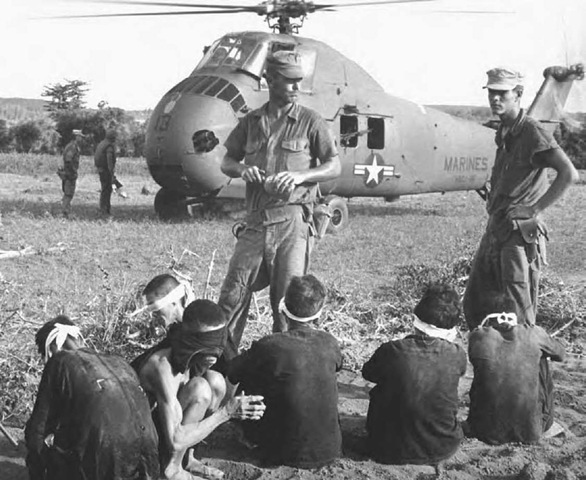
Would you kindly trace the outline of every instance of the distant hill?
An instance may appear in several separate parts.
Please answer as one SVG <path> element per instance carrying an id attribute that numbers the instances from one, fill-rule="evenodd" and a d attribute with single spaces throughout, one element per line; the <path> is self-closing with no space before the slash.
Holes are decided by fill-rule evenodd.
<path id="1" fill-rule="evenodd" d="M 40 119 L 46 116 L 46 111 L 44 106 L 47 102 L 45 100 L 37 99 L 15 98 L 0 98 L 0 118 L 5 120 L 11 124 L 23 121 Z"/>
<path id="2" fill-rule="evenodd" d="M 494 116 L 493 116 L 489 107 L 470 106 L 448 105 L 428 105 L 428 107 L 436 109 L 457 117 L 478 122 L 484 124 L 490 120 L 499 120 Z M 580 112 L 576 113 L 565 113 L 565 119 L 581 123 L 582 125 L 586 125 L 586 112 Z"/>
<path id="3" fill-rule="evenodd" d="M 48 102 L 46 100 L 38 99 L 16 98 L 0 98 L 0 119 L 4 119 L 10 124 L 14 124 L 30 120 L 38 120 L 48 116 L 45 106 Z M 143 110 L 126 110 L 126 112 L 140 122 L 147 121 L 152 111 L 151 109 L 145 109 Z"/>
<path id="4" fill-rule="evenodd" d="M 462 105 L 427 105 L 430 107 L 460 118 L 476 121 L 480 123 L 485 123 L 494 117 L 489 107 L 472 106 Z"/>
<path id="5" fill-rule="evenodd" d="M 44 106 L 47 102 L 41 99 L 11 98 L 0 98 L 0 119 L 5 119 L 10 124 L 18 123 L 23 121 L 40 119 L 46 117 L 47 113 Z M 482 106 L 456 105 L 427 105 L 427 106 L 461 118 L 474 121 L 483 124 L 494 118 L 489 107 Z M 126 112 L 141 123 L 147 121 L 152 111 L 151 109 L 145 109 L 143 110 L 127 110 Z M 576 121 L 586 125 L 586 113 L 571 113 L 567 116 Z"/>

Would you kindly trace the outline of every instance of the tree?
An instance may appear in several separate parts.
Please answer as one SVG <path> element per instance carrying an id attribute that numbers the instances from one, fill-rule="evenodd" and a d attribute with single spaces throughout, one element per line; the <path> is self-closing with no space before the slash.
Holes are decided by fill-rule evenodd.
<path id="1" fill-rule="evenodd" d="M 14 139 L 17 152 L 30 152 L 35 143 L 41 138 L 42 134 L 41 128 L 37 124 L 35 121 L 26 121 L 28 122 L 21 123 L 11 128 L 10 133 Z"/>
<path id="2" fill-rule="evenodd" d="M 6 120 L 0 118 L 0 151 L 6 151 L 9 146 L 11 141 L 11 137 L 9 129 Z"/>
<path id="3" fill-rule="evenodd" d="M 85 103 L 84 98 L 88 90 L 86 87 L 88 83 L 80 80 L 68 80 L 63 84 L 59 83 L 45 86 L 41 96 L 50 98 L 50 102 L 46 107 L 52 115 L 60 111 L 67 110 L 75 110 L 84 108 Z"/>
<path id="4" fill-rule="evenodd" d="M 566 153 L 570 158 L 577 169 L 586 169 L 586 123 L 572 122 L 565 121 L 560 123 L 558 130 L 556 132 L 556 138 Z"/>

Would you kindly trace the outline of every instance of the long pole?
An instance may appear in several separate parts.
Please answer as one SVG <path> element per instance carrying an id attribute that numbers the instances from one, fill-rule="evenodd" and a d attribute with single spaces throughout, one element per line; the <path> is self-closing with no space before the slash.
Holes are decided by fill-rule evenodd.
<path id="1" fill-rule="evenodd" d="M 11 435 L 1 423 L 0 424 L 0 429 L 2 432 L 13 446 L 16 448 L 18 448 L 18 443 Z"/>

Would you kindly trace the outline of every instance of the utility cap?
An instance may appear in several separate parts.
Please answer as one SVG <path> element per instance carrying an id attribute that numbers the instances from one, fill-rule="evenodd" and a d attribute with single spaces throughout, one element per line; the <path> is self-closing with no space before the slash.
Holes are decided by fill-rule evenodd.
<path id="1" fill-rule="evenodd" d="M 495 90 L 511 90 L 518 86 L 523 86 L 523 75 L 519 72 L 515 70 L 503 67 L 498 67 L 487 71 L 487 85 L 482 88 L 485 88 Z"/>
<path id="2" fill-rule="evenodd" d="M 78 136 L 85 137 L 85 136 L 82 132 L 82 130 L 78 129 L 74 129 L 73 128 L 72 133 L 74 136 Z"/>
<path id="3" fill-rule="evenodd" d="M 289 79 L 302 79 L 304 75 L 301 56 L 298 52 L 285 50 L 280 50 L 268 56 L 267 61 L 267 71 L 270 73 L 278 73 Z"/>

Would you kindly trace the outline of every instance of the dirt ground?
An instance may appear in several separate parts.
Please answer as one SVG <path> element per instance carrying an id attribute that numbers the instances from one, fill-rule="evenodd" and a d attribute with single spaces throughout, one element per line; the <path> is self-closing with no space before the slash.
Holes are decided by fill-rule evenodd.
<path id="1" fill-rule="evenodd" d="M 234 425 L 229 423 L 216 430 L 198 450 L 198 455 L 207 464 L 223 470 L 226 480 L 254 480 L 391 479 L 431 479 L 544 480 L 563 480 L 586 479 L 586 359 L 571 354 L 563 364 L 552 364 L 557 393 L 556 404 L 556 420 L 566 428 L 562 434 L 532 446 L 512 444 L 493 447 L 476 440 L 466 439 L 455 456 L 445 462 L 438 477 L 434 468 L 427 466 L 391 466 L 378 464 L 368 459 L 363 453 L 369 385 L 357 373 L 342 371 L 339 375 L 339 409 L 344 439 L 344 456 L 330 466 L 315 470 L 301 470 L 288 467 L 261 468 L 248 449 L 238 442 Z M 28 478 L 24 462 L 26 451 L 23 445 L 23 431 L 9 427 L 8 432 L 18 441 L 18 447 L 14 447 L 4 435 L 0 434 L 0 480 L 24 480 Z M 469 401 L 468 394 L 472 379 L 472 372 L 470 368 L 460 383 L 460 419 L 466 419 Z M 22 177 L 4 175 L 14 192 L 31 187 Z M 90 185 L 82 184 L 80 197 L 90 192 Z M 59 198 L 56 187 L 53 198 Z"/>
<path id="2" fill-rule="evenodd" d="M 339 408 L 344 440 L 344 456 L 331 465 L 317 470 L 302 470 L 288 467 L 270 468 L 261 468 L 247 449 L 238 442 L 234 425 L 229 423 L 216 430 L 198 450 L 198 455 L 207 464 L 225 471 L 225 480 L 280 480 L 373 479 L 420 480 L 437 478 L 460 480 L 484 479 L 489 480 L 571 480 L 586 479 L 586 360 L 573 356 L 562 364 L 552 364 L 557 391 L 556 420 L 565 427 L 565 431 L 558 436 L 532 446 L 512 444 L 495 447 L 484 444 L 477 440 L 466 439 L 457 454 L 446 462 L 438 477 L 435 469 L 429 466 L 392 466 L 378 464 L 367 458 L 363 453 L 369 385 L 357 374 L 343 370 L 339 375 Z M 16 449 L 4 436 L 0 436 L 0 479 L 5 480 L 24 480 L 28 479 L 24 461 L 23 430 L 10 428 L 9 433 L 20 443 Z M 472 372 L 470 367 L 467 374 L 460 382 L 460 419 L 466 418 L 469 400 L 468 395 L 472 379 Z"/>

